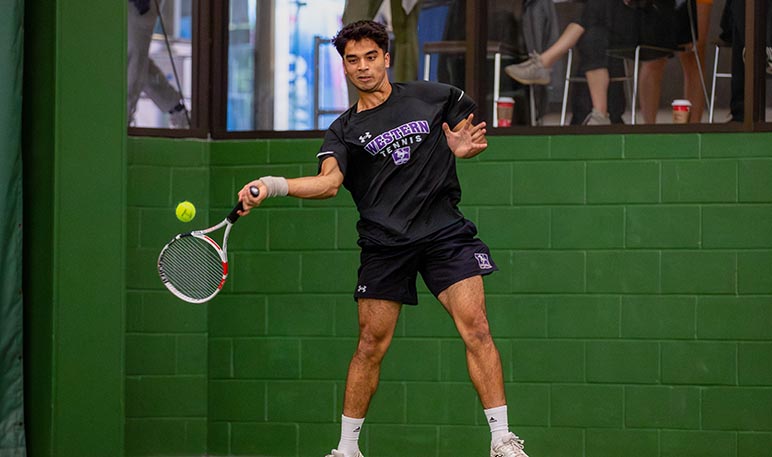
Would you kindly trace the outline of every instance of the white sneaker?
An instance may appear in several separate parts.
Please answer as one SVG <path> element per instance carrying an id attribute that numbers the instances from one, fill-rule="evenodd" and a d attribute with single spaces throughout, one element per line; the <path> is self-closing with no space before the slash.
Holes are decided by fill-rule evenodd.
<path id="1" fill-rule="evenodd" d="M 169 120 L 172 128 L 178 128 L 185 129 L 190 127 L 188 120 L 189 112 L 186 111 L 186 107 L 180 103 L 172 109 L 169 113 Z"/>
<path id="2" fill-rule="evenodd" d="M 358 451 L 355 455 L 351 456 L 349 456 L 340 451 L 336 449 L 332 449 L 330 454 L 328 454 L 324 457 L 364 457 L 362 453 Z"/>
<path id="3" fill-rule="evenodd" d="M 772 47 L 767 46 L 766 49 L 766 73 L 768 74 L 772 74 Z"/>
<path id="4" fill-rule="evenodd" d="M 502 439 L 499 443 L 490 450 L 490 457 L 528 457 L 524 450 L 524 440 L 520 439 L 516 434 L 510 432 L 507 436 Z"/>
<path id="5" fill-rule="evenodd" d="M 611 123 L 608 113 L 604 114 L 597 111 L 593 108 L 591 112 L 587 115 L 582 124 L 583 125 L 610 125 Z"/>
<path id="6" fill-rule="evenodd" d="M 551 82 L 551 69 L 545 68 L 541 62 L 540 55 L 534 51 L 529 56 L 528 60 L 518 64 L 509 65 L 504 69 L 506 74 L 511 78 L 523 84 L 532 85 L 530 84 L 547 85 Z"/>

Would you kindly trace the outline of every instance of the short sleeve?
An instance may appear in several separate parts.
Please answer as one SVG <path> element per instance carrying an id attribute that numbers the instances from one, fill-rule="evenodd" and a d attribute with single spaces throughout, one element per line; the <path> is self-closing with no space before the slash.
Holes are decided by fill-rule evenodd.
<path id="1" fill-rule="evenodd" d="M 452 129 L 476 109 L 476 103 L 462 90 L 453 86 L 448 86 L 450 92 L 446 102 L 445 117 L 446 121 Z"/>
<path id="2" fill-rule="evenodd" d="M 342 138 L 339 122 L 334 122 L 327 131 L 322 145 L 317 155 L 318 163 L 318 172 L 321 172 L 322 162 L 328 158 L 333 157 L 337 160 L 339 168 L 344 176 L 346 175 L 348 153 L 348 149 Z"/>

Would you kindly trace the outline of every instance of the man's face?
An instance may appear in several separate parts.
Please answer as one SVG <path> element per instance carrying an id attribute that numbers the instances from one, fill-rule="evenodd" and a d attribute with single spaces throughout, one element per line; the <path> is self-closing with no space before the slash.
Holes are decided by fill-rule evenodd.
<path id="1" fill-rule="evenodd" d="M 361 92 L 373 92 L 379 89 L 387 79 L 386 69 L 390 66 L 390 55 L 386 53 L 371 39 L 366 38 L 358 41 L 349 41 L 346 45 L 343 58 L 344 72 L 355 87 Z"/>

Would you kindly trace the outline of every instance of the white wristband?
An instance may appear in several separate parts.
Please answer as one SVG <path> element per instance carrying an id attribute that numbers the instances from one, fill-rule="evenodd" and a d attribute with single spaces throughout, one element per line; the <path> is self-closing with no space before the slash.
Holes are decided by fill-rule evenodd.
<path id="1" fill-rule="evenodd" d="M 286 179 L 282 177 L 265 176 L 258 179 L 267 187 L 267 193 L 266 197 L 282 197 L 288 195 L 288 184 Z"/>

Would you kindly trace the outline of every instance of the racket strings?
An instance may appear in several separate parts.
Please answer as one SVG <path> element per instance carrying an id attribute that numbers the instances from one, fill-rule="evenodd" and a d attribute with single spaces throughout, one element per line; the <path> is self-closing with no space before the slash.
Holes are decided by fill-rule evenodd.
<path id="1" fill-rule="evenodd" d="M 222 281 L 224 273 L 223 263 L 216 248 L 205 240 L 192 236 L 186 236 L 178 239 L 169 244 L 159 261 L 159 265 L 162 272 L 162 277 L 182 294 L 194 299 L 203 299 L 209 297 L 217 291 Z"/>

